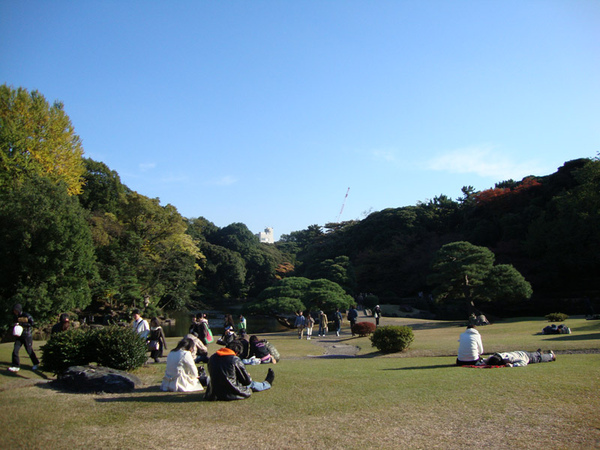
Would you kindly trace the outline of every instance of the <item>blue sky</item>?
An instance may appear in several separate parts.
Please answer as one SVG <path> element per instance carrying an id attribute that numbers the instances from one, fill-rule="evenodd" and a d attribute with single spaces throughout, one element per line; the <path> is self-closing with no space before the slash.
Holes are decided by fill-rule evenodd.
<path id="1" fill-rule="evenodd" d="M 600 2 L 595 0 L 543 1 L 171 1 L 31 1 L 1 0 L 0 5 L 0 83 L 39 91 L 50 101 L 61 100 L 83 142 L 86 156 L 103 162 L 118 172 L 127 187 L 175 206 L 184 217 L 204 217 L 221 227 L 240 221 L 256 234 L 271 225 L 276 236 L 338 220 L 363 219 L 369 212 L 415 204 L 442 194 L 458 199 L 464 185 L 486 190 L 499 181 L 552 173 L 567 160 L 597 156 L 600 149 Z M 348 188 L 348 196 L 341 217 L 340 212 Z"/>

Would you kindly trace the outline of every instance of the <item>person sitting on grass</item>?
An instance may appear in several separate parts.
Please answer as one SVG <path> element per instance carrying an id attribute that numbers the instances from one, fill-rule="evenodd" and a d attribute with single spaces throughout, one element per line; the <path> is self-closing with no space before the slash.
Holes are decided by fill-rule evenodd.
<path id="1" fill-rule="evenodd" d="M 264 382 L 257 382 L 252 380 L 240 358 L 238 356 L 243 350 L 241 343 L 234 341 L 224 348 L 220 349 L 210 357 L 208 363 L 209 381 L 205 399 L 210 401 L 219 400 L 237 400 L 249 398 L 253 391 L 257 392 L 270 389 L 273 383 L 274 377 L 274 373 L 272 369 L 268 370 L 266 378 Z"/>
<path id="2" fill-rule="evenodd" d="M 199 375 L 191 351 L 195 345 L 194 340 L 183 338 L 177 345 L 168 355 L 166 369 L 164 377 L 161 386 L 161 391 L 182 392 L 202 391 L 203 387 L 199 380 Z"/>
<path id="3" fill-rule="evenodd" d="M 535 352 L 517 351 L 496 353 L 491 356 L 485 361 L 487 365 L 494 366 L 519 367 L 527 366 L 529 364 L 544 362 L 551 362 L 557 360 L 553 350 L 543 354 L 540 348 Z"/>
<path id="4" fill-rule="evenodd" d="M 260 340 L 256 335 L 252 335 L 249 340 L 250 348 L 250 358 L 254 357 L 260 360 L 261 363 L 264 364 L 271 363 L 276 364 L 276 360 L 272 357 L 266 344 L 264 340 Z"/>
<path id="5" fill-rule="evenodd" d="M 484 351 L 480 334 L 477 330 L 475 325 L 469 324 L 464 332 L 460 334 L 458 353 L 456 363 L 458 365 L 476 365 L 481 359 L 481 355 Z"/>

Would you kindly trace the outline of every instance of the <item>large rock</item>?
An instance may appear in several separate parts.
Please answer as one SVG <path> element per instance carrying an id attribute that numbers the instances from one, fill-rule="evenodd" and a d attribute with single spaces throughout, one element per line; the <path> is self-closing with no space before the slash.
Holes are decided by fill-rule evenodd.
<path id="1" fill-rule="evenodd" d="M 69 390 L 80 392 L 96 392 L 117 393 L 130 392 L 143 384 L 139 378 L 126 372 L 101 366 L 72 366 L 58 378 L 56 382 L 61 386 Z"/>

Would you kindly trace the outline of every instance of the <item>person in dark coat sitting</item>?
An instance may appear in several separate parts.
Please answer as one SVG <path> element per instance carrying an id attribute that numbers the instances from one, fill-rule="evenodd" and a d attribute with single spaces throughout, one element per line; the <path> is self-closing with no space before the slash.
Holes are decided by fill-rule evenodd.
<path id="1" fill-rule="evenodd" d="M 208 359 L 208 370 L 210 379 L 205 397 L 206 400 L 238 400 L 248 398 L 254 392 L 263 391 L 271 388 L 274 378 L 274 373 L 272 369 L 269 369 L 264 382 L 257 382 L 252 380 L 240 358 L 238 356 L 243 350 L 242 346 L 240 342 L 234 341 L 224 348 L 220 349 Z"/>

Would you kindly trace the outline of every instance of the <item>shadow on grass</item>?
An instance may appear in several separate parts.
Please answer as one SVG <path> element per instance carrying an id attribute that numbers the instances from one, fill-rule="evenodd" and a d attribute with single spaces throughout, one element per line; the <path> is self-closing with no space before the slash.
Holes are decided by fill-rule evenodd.
<path id="1" fill-rule="evenodd" d="M 439 364 L 437 365 L 421 366 L 401 367 L 397 368 L 381 369 L 387 371 L 408 370 L 415 370 L 432 369 L 436 369 L 454 367 L 460 367 L 455 364 Z"/>
<path id="2" fill-rule="evenodd" d="M 600 341 L 600 332 L 597 333 L 577 334 L 550 335 L 546 338 L 542 340 L 546 341 L 572 341 L 591 340 L 595 339 Z"/>
<path id="3" fill-rule="evenodd" d="M 37 386 L 42 389 L 49 389 L 60 392 L 70 394 L 91 394 L 102 395 L 102 397 L 94 399 L 98 403 L 127 402 L 143 402 L 154 403 L 158 402 L 177 403 L 193 402 L 204 401 L 204 391 L 184 393 L 178 392 L 162 392 L 159 385 L 148 386 L 141 388 L 137 388 L 130 392 L 116 393 L 111 393 L 82 391 L 78 391 L 66 388 L 62 384 L 55 382 L 44 383 Z"/>

